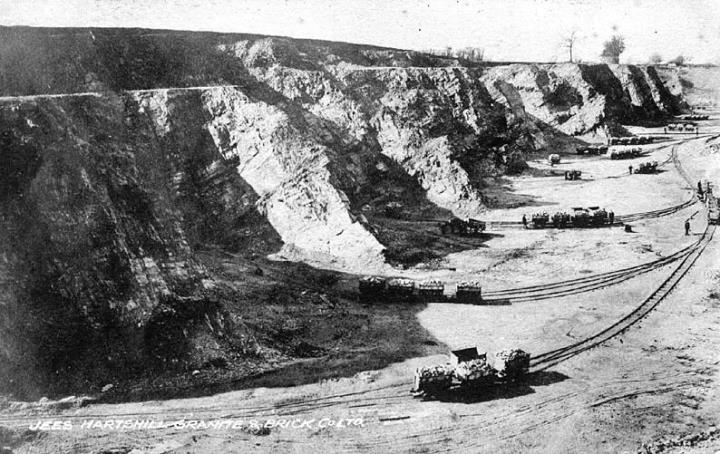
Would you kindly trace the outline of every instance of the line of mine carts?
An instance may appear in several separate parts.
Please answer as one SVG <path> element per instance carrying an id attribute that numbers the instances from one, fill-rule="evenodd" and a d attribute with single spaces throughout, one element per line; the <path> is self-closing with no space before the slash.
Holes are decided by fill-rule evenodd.
<path id="1" fill-rule="evenodd" d="M 681 120 L 699 121 L 703 120 L 707 120 L 709 119 L 709 115 L 705 114 L 687 114 L 677 117 Z"/>
<path id="2" fill-rule="evenodd" d="M 438 281 L 428 281 L 416 282 L 410 279 L 398 278 L 387 278 L 379 276 L 366 276 L 359 280 L 358 286 L 359 302 L 368 304 L 387 303 L 441 302 L 451 302 L 465 304 L 486 304 L 482 298 L 482 287 L 479 281 L 463 281 L 457 283 L 455 294 L 445 295 L 445 283 Z"/>
<path id="3" fill-rule="evenodd" d="M 453 218 L 439 223 L 439 227 L 442 234 L 453 233 L 451 234 L 468 235 L 477 235 L 482 233 L 486 228 L 486 223 L 479 220 L 470 218 L 466 220 L 464 220 L 457 218 Z"/>
<path id="4" fill-rule="evenodd" d="M 497 352 L 490 363 L 486 353 L 481 353 L 476 346 L 471 348 L 451 351 L 449 363 L 421 367 L 416 370 L 411 393 L 416 397 L 436 397 L 450 391 L 454 388 L 463 391 L 471 391 L 496 386 L 501 386 L 521 379 L 529 373 L 530 355 L 520 349 L 508 349 Z"/>
<path id="5" fill-rule="evenodd" d="M 720 223 L 720 205 L 718 202 L 718 198 L 713 195 L 713 185 L 709 181 L 705 181 L 705 186 L 704 191 L 699 182 L 699 188 L 698 195 L 700 199 L 705 201 L 706 206 L 708 210 L 708 223 L 716 225 Z"/>
<path id="6" fill-rule="evenodd" d="M 671 123 L 673 124 L 668 124 L 666 127 L 668 131 L 696 131 L 697 127 L 698 126 L 692 123 Z"/>
<path id="7" fill-rule="evenodd" d="M 642 154 L 642 148 L 615 148 L 610 151 L 609 156 L 611 160 L 628 159 L 638 157 Z"/>
<path id="8" fill-rule="evenodd" d="M 613 211 L 607 211 L 606 209 L 595 206 L 586 208 L 580 207 L 574 207 L 572 213 L 562 212 L 557 212 L 551 215 L 548 212 L 536 213 L 531 216 L 531 224 L 533 228 L 543 228 L 550 227 L 559 228 L 574 227 L 578 228 L 599 227 L 613 224 L 615 216 Z"/>
<path id="9" fill-rule="evenodd" d="M 650 144 L 655 141 L 655 137 L 651 136 L 641 135 L 642 136 L 624 137 L 610 137 L 608 140 L 609 145 L 639 145 Z"/>

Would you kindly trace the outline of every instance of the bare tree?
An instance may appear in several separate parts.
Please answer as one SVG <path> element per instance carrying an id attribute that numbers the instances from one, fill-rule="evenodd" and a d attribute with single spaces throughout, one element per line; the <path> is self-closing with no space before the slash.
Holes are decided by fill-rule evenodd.
<path id="1" fill-rule="evenodd" d="M 613 35 L 609 40 L 604 43 L 603 50 L 600 56 L 612 63 L 619 63 L 619 57 L 621 53 L 625 50 L 625 45 L 624 38 L 620 35 Z"/>
<path id="2" fill-rule="evenodd" d="M 573 49 L 575 45 L 579 38 L 576 30 L 573 30 L 567 35 L 563 37 L 561 43 L 562 47 L 567 49 L 569 54 L 569 62 L 573 63 Z"/>
<path id="3" fill-rule="evenodd" d="M 656 53 L 655 53 L 651 55 L 649 59 L 649 63 L 653 65 L 657 65 L 661 63 L 662 62 L 662 58 L 660 54 Z"/>

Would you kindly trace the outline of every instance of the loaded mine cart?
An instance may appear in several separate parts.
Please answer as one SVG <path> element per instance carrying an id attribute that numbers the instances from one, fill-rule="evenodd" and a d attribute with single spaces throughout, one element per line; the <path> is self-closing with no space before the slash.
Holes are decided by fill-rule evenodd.
<path id="1" fill-rule="evenodd" d="M 459 391 L 476 391 L 494 386 L 504 386 L 517 380 L 521 379 L 529 373 L 530 355 L 522 350 L 518 349 L 507 349 L 496 353 L 493 364 L 489 363 L 486 353 L 482 352 L 476 347 L 453 350 L 450 355 L 450 362 L 445 364 L 420 367 L 415 372 L 412 392 L 415 397 L 431 397 L 446 393 L 455 387 Z"/>
<path id="2" fill-rule="evenodd" d="M 719 211 L 717 207 L 714 209 L 710 209 L 708 212 L 708 220 L 709 224 L 718 225 L 720 222 L 720 209 Z"/>
<path id="3" fill-rule="evenodd" d="M 467 227 L 466 223 L 462 220 L 457 218 L 453 218 L 446 221 L 441 222 L 439 225 L 442 234 L 452 233 L 455 234 L 460 234 L 467 233 Z"/>
<path id="4" fill-rule="evenodd" d="M 454 370 L 454 374 L 459 383 L 461 389 L 475 389 L 494 384 L 498 379 L 496 371 L 488 362 L 484 352 L 481 357 L 471 360 L 462 362 L 457 365 Z"/>
<path id="5" fill-rule="evenodd" d="M 553 227 L 558 228 L 564 228 L 570 225 L 571 221 L 571 216 L 564 212 L 557 212 L 551 217 Z"/>
<path id="6" fill-rule="evenodd" d="M 581 176 L 582 172 L 579 170 L 574 169 L 572 170 L 565 171 L 564 176 L 565 176 L 565 180 L 579 180 Z"/>
<path id="7" fill-rule="evenodd" d="M 469 218 L 467 222 L 468 224 L 468 229 L 470 233 L 474 234 L 478 234 L 483 232 L 486 228 L 486 224 L 484 221 L 476 220 L 478 219 Z"/>
<path id="8" fill-rule="evenodd" d="M 380 302 L 387 298 L 386 287 L 386 279 L 378 276 L 367 276 L 359 279 L 359 299 L 361 303 L 375 303 Z"/>
<path id="9" fill-rule="evenodd" d="M 414 281 L 407 279 L 391 279 L 387 285 L 387 292 L 388 300 L 393 303 L 402 302 L 414 302 L 414 296 L 415 285 Z"/>
<path id="10" fill-rule="evenodd" d="M 626 148 L 624 149 L 615 149 L 610 151 L 610 159 L 614 160 L 621 159 L 625 159 L 637 157 L 642 153 L 642 148 Z"/>
<path id="11" fill-rule="evenodd" d="M 593 206 L 588 208 L 588 213 L 589 211 L 592 226 L 602 226 L 608 224 L 609 216 L 607 211 L 597 206 Z"/>
<path id="12" fill-rule="evenodd" d="M 657 160 L 652 162 L 650 162 L 642 163 L 634 169 L 634 173 L 637 174 L 649 174 L 657 172 L 658 164 Z"/>
<path id="13" fill-rule="evenodd" d="M 456 300 L 458 303 L 471 304 L 482 304 L 482 288 L 480 282 L 476 281 L 464 281 L 457 284 L 456 296 Z"/>
<path id="14" fill-rule="evenodd" d="M 678 118 L 681 120 L 690 120 L 694 121 L 699 120 L 707 120 L 709 119 L 709 115 L 705 115 L 687 114 L 686 115 L 682 115 Z"/>
<path id="15" fill-rule="evenodd" d="M 545 212 L 541 213 L 536 213 L 532 215 L 531 220 L 533 228 L 545 228 L 550 219 L 549 214 Z"/>
<path id="16" fill-rule="evenodd" d="M 412 391 L 413 395 L 417 397 L 422 396 L 432 396 L 446 392 L 453 386 L 454 368 L 447 363 L 442 365 L 437 365 L 427 366 L 416 369 Z"/>
<path id="17" fill-rule="evenodd" d="M 476 235 L 482 233 L 486 228 L 486 223 L 482 221 L 470 218 L 466 221 L 458 218 L 454 218 L 440 223 L 439 226 L 442 234 L 446 234 L 448 233 L 465 235 L 470 234 Z"/>
<path id="18" fill-rule="evenodd" d="M 712 194 L 712 189 L 709 189 L 709 192 L 707 192 L 706 203 L 708 210 L 708 220 L 709 224 L 718 224 L 720 215 L 720 210 L 718 198 L 714 197 Z"/>
<path id="19" fill-rule="evenodd" d="M 522 350 L 518 349 L 506 349 L 496 353 L 494 361 L 494 368 L 496 369 L 498 378 L 513 381 L 524 377 L 529 371 L 530 359 L 530 355 Z"/>
<path id="20" fill-rule="evenodd" d="M 595 155 L 607 153 L 608 147 L 604 145 L 592 145 L 590 146 L 582 146 L 576 147 L 576 154 L 581 155 L 587 154 L 591 155 Z"/>
<path id="21" fill-rule="evenodd" d="M 580 228 L 589 226 L 591 217 L 589 211 L 582 207 L 573 207 L 573 213 L 571 216 L 571 222 L 573 227 L 580 227 Z"/>
<path id="22" fill-rule="evenodd" d="M 420 301 L 425 302 L 436 302 L 445 300 L 444 293 L 444 284 L 439 281 L 425 281 L 418 284 L 418 294 Z"/>
<path id="23" fill-rule="evenodd" d="M 708 212 L 708 220 L 709 224 L 718 225 L 720 222 L 720 209 L 719 211 L 717 207 L 714 209 L 710 209 Z"/>

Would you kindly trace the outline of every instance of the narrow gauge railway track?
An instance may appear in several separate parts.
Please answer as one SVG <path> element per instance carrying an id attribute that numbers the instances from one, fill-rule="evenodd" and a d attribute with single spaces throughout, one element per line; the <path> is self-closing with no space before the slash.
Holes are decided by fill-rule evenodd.
<path id="1" fill-rule="evenodd" d="M 648 272 L 659 269 L 684 258 L 698 247 L 700 240 L 668 256 L 643 264 L 586 277 L 556 282 L 547 284 L 510 289 L 484 292 L 483 300 L 490 302 L 506 301 L 512 303 L 533 301 L 572 295 L 600 289 L 611 285 L 615 285 Z"/>
<path id="2" fill-rule="evenodd" d="M 645 212 L 633 213 L 622 215 L 615 215 L 615 223 L 605 225 L 598 227 L 581 227 L 583 229 L 609 227 L 612 226 L 619 226 L 626 222 L 635 222 L 641 220 L 657 218 L 673 214 L 698 202 L 698 200 L 694 194 L 690 199 L 680 204 L 673 206 Z M 506 229 L 507 228 L 513 228 L 524 229 L 523 225 L 521 221 L 488 220 L 486 223 L 489 230 L 496 228 Z M 425 223 L 427 224 L 443 222 L 447 219 L 419 219 L 421 220 L 407 221 L 403 220 L 397 221 L 403 223 Z M 548 224 L 545 228 L 540 228 L 528 227 L 528 230 L 536 230 L 553 229 L 552 224 Z M 565 227 L 569 229 L 574 227 Z M 530 227 L 530 220 L 528 224 Z"/>
<path id="3" fill-rule="evenodd" d="M 543 370 L 558 364 L 592 348 L 596 347 L 621 334 L 640 321 L 659 305 L 670 293 L 687 273 L 703 252 L 712 238 L 715 231 L 716 225 L 708 225 L 699 242 L 695 244 L 690 253 L 685 256 L 669 276 L 639 305 L 621 319 L 599 332 L 582 340 L 561 348 L 549 351 L 535 356 L 531 361 L 531 367 L 535 372 Z"/>
<path id="4" fill-rule="evenodd" d="M 683 203 L 675 206 L 651 211 L 640 213 L 616 216 L 616 218 L 620 223 L 633 222 L 641 220 L 652 219 L 669 215 L 677 212 L 694 205 L 698 200 L 694 194 L 690 199 Z"/>
<path id="5" fill-rule="evenodd" d="M 639 321 L 654 309 L 672 290 L 697 260 L 713 236 L 715 225 L 709 225 L 698 242 L 685 248 L 666 258 L 682 259 L 681 263 L 645 301 L 622 319 L 600 332 L 583 340 L 562 348 L 543 353 L 534 357 L 531 362 L 533 372 L 541 371 L 573 357 L 587 350 L 597 346 L 620 334 Z M 355 401 L 359 404 L 380 400 L 385 402 L 389 399 L 405 399 L 404 395 L 369 397 L 362 396 L 393 388 L 408 386 L 405 382 L 359 392 L 329 395 L 297 402 L 265 406 L 229 405 L 224 407 L 210 406 L 198 406 L 194 408 L 172 408 L 142 411 L 113 412 L 113 419 L 144 419 L 159 416 L 169 421 L 172 417 L 187 417 L 188 413 L 194 418 L 221 413 L 220 420 L 235 417 L 251 417 L 258 418 L 276 416 L 279 409 L 287 409 L 282 415 L 292 415 L 336 405 L 340 403 L 347 404 L 346 396 L 358 395 L 349 402 Z M 42 413 L 27 414 L 16 414 L 8 413 L 0 415 L 0 423 L 10 427 L 27 425 L 28 421 L 34 422 Z M 90 419 L 108 417 L 104 412 L 68 413 L 53 414 L 53 419 L 64 420 Z M 563 283 L 549 284 L 558 285 Z"/>

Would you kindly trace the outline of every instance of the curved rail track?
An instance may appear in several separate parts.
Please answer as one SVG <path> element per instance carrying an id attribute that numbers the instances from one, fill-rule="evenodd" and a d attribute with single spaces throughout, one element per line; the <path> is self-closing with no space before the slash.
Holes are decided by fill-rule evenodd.
<path id="1" fill-rule="evenodd" d="M 595 275 L 546 284 L 502 290 L 484 292 L 482 300 L 490 302 L 498 302 L 502 301 L 511 303 L 533 301 L 577 294 L 600 289 L 611 285 L 615 285 L 648 272 L 659 269 L 684 258 L 695 250 L 702 240 L 698 241 L 670 255 L 651 262 Z"/>
<path id="2" fill-rule="evenodd" d="M 715 225 L 707 224 L 706 228 L 699 240 L 689 247 L 683 250 L 682 260 L 667 278 L 635 308 L 621 319 L 597 333 L 582 340 L 569 345 L 534 356 L 531 361 L 531 368 L 535 371 L 541 371 L 578 355 L 583 352 L 598 346 L 618 336 L 636 324 L 656 308 L 670 293 L 691 268 L 703 252 L 713 237 L 716 227 Z M 672 161 L 678 172 L 688 185 L 693 189 L 693 183 L 689 176 L 682 167 L 677 155 L 677 145 L 672 148 L 671 157 Z M 695 193 L 692 199 L 686 203 L 691 204 L 697 201 Z"/>
<path id="3" fill-rule="evenodd" d="M 692 247 L 691 252 L 687 254 L 669 276 L 639 305 L 621 319 L 599 332 L 582 340 L 564 347 L 546 352 L 535 356 L 531 362 L 531 368 L 538 371 L 546 369 L 592 348 L 596 347 L 621 334 L 644 318 L 665 299 L 687 273 L 708 245 L 713 236 L 716 226 L 708 225 L 699 242 Z"/>

